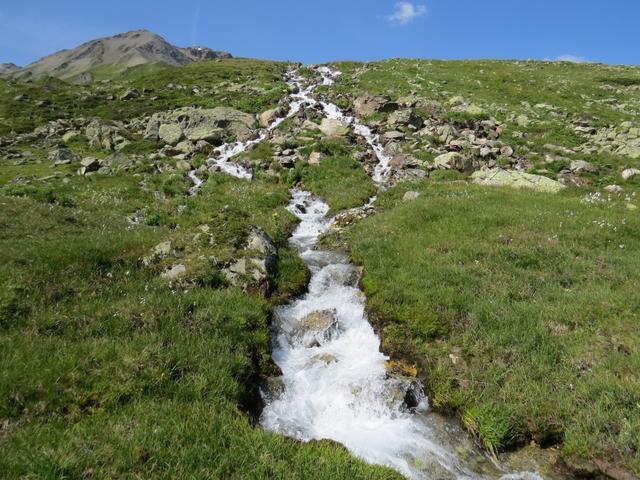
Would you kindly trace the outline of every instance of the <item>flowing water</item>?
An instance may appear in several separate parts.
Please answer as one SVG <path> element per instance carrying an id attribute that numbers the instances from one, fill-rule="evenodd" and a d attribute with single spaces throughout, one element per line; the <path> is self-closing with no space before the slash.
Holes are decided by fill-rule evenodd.
<path id="1" fill-rule="evenodd" d="M 388 374 L 385 363 L 388 358 L 380 351 L 380 342 L 365 314 L 365 298 L 359 287 L 360 273 L 344 254 L 315 248 L 320 237 L 334 227 L 332 218 L 328 218 L 329 207 L 324 201 L 303 190 L 293 190 L 288 210 L 301 220 L 289 241 L 312 272 L 308 293 L 288 304 L 274 309 L 273 358 L 283 373 L 276 383 L 280 388 L 268 388 L 263 391 L 265 406 L 260 419 L 263 428 L 303 440 L 330 439 L 345 445 L 352 453 L 368 462 L 392 467 L 412 479 L 475 479 L 532 480 L 541 478 L 534 473 L 508 473 L 482 453 L 456 423 L 431 412 L 418 383 Z M 382 188 L 390 176 L 390 157 L 385 153 L 378 136 L 354 117 L 345 115 L 336 105 L 315 99 L 312 94 L 319 85 L 331 85 L 340 72 L 326 67 L 317 67 L 321 80 L 304 86 L 306 81 L 295 71 L 288 72 L 286 80 L 294 92 L 289 97 L 289 110 L 251 140 L 223 145 L 208 162 L 224 172 L 240 178 L 252 179 L 252 171 L 231 161 L 233 156 L 268 138 L 276 127 L 305 108 L 321 109 L 325 117 L 343 122 L 364 138 L 378 159 L 371 178 Z M 193 171 L 194 195 L 201 183 Z M 375 198 L 360 209 L 371 208 Z"/>

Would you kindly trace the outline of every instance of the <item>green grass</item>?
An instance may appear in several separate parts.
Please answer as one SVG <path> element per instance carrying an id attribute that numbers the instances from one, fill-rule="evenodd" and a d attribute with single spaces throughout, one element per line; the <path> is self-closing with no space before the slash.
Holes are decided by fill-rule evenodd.
<path id="1" fill-rule="evenodd" d="M 0 470 L 5 478 L 172 478 L 179 477 L 196 478 L 399 478 L 387 469 L 368 467 L 331 442 L 303 444 L 260 430 L 245 411 L 254 407 L 255 393 L 251 386 L 257 374 L 270 368 L 268 319 L 270 303 L 215 282 L 204 282 L 183 291 L 158 278 L 156 267 L 144 268 L 140 260 L 158 242 L 172 237 L 183 261 L 196 260 L 204 254 L 221 256 L 238 242 L 252 223 L 267 229 L 281 244 L 292 224 L 281 207 L 288 200 L 287 186 L 250 183 L 215 175 L 180 216 L 165 204 L 137 186 L 135 176 L 81 178 L 52 192 L 64 191 L 84 208 L 63 206 L 33 190 L 22 196 L 1 196 L 0 275 L 0 408 Z M 291 251 L 282 248 L 277 292 L 290 295 L 305 281 Z M 135 207 L 165 210 L 170 225 L 129 227 L 123 216 Z M 190 231 L 208 221 L 215 233 L 214 244 L 196 251 Z M 179 194 L 176 204 L 188 200 Z"/>
<path id="2" fill-rule="evenodd" d="M 322 198 L 329 204 L 333 213 L 364 204 L 376 191 L 374 186 L 364 170 L 361 164 L 345 156 L 325 157 L 317 167 L 305 164 L 299 164 L 289 175 L 289 181 L 293 183 L 302 182 L 305 188 Z"/>
<path id="3" fill-rule="evenodd" d="M 107 83 L 96 82 L 85 86 L 78 86 L 53 78 L 45 78 L 30 82 L 11 82 L 0 78 L 0 135 L 13 131 L 26 132 L 51 120 L 83 116 L 121 121 L 170 109 L 187 106 L 211 108 L 217 106 L 228 106 L 250 113 L 257 113 L 276 106 L 287 88 L 281 77 L 288 66 L 284 63 L 239 59 L 197 62 L 181 67 L 162 66 L 154 65 L 134 68 L 124 74 L 115 76 Z M 120 100 L 120 96 L 129 88 L 136 88 L 140 91 L 147 91 L 141 97 L 129 100 Z M 20 94 L 26 94 L 29 100 L 19 101 L 13 100 Z M 170 89 L 166 86 L 171 83 L 185 87 L 180 89 Z M 40 106 L 41 101 L 47 102 Z"/>
<path id="4" fill-rule="evenodd" d="M 639 279 L 640 224 L 636 213 L 627 209 L 623 198 L 585 204 L 583 194 L 571 193 L 554 196 L 508 190 L 428 182 L 394 187 L 379 198 L 380 213 L 355 225 L 344 237 L 356 261 L 364 267 L 363 285 L 368 297 L 368 313 L 382 334 L 384 351 L 419 362 L 434 407 L 459 411 L 465 424 L 494 452 L 534 439 L 543 446 L 563 441 L 563 454 L 583 458 L 599 458 L 640 473 L 640 427 L 638 409 L 640 402 L 640 336 L 637 328 L 640 305 L 635 289 Z M 404 191 L 418 190 L 423 194 L 410 204 L 401 201 Z"/>

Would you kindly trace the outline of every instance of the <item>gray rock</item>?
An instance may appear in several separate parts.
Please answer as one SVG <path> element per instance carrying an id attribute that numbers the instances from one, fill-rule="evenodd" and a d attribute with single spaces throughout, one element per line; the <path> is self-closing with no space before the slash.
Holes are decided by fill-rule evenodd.
<path id="1" fill-rule="evenodd" d="M 187 137 L 190 140 L 196 142 L 200 141 L 204 141 L 212 143 L 218 145 L 222 143 L 225 135 L 225 131 L 221 128 L 203 125 L 195 128 L 188 132 Z"/>
<path id="2" fill-rule="evenodd" d="M 275 108 L 266 111 L 258 115 L 258 120 L 259 126 L 263 128 L 267 128 L 273 122 L 282 114 L 282 108 Z"/>
<path id="3" fill-rule="evenodd" d="M 66 148 L 59 148 L 52 151 L 48 153 L 48 160 L 56 163 L 61 164 L 75 162 L 77 162 L 79 159 L 78 155 L 77 155 L 70 150 Z M 59 163 L 58 162 L 63 162 Z"/>
<path id="4" fill-rule="evenodd" d="M 159 139 L 166 143 L 170 145 L 176 145 L 184 136 L 182 129 L 179 125 L 173 124 L 163 124 L 159 126 L 158 135 Z"/>
<path id="5" fill-rule="evenodd" d="M 315 166 L 319 165 L 321 161 L 325 156 L 323 153 L 319 152 L 312 152 L 309 157 L 308 163 Z"/>
<path id="6" fill-rule="evenodd" d="M 405 202 L 409 202 L 417 199 L 421 194 L 419 192 L 411 191 L 407 191 L 403 196 L 403 201 Z"/>
<path id="7" fill-rule="evenodd" d="M 121 100 L 129 100 L 139 98 L 141 95 L 139 91 L 134 88 L 130 88 L 126 90 L 127 91 L 118 98 Z"/>
<path id="8" fill-rule="evenodd" d="M 166 270 L 161 274 L 161 277 L 168 280 L 175 280 L 185 275 L 187 271 L 186 265 L 181 264 L 177 264 Z"/>
<path id="9" fill-rule="evenodd" d="M 253 136 L 257 125 L 256 117 L 228 107 L 219 107 L 208 109 L 187 107 L 171 111 L 156 113 L 148 121 L 144 138 L 151 140 L 157 140 L 159 135 L 159 129 L 161 125 L 178 125 L 186 136 L 194 140 L 198 139 L 207 140 L 208 135 L 203 135 L 204 127 L 217 134 L 213 129 L 221 129 L 225 132 L 225 136 L 240 140 L 247 140 Z"/>
<path id="10" fill-rule="evenodd" d="M 453 169 L 457 170 L 464 171 L 470 170 L 473 166 L 473 161 L 469 158 L 462 155 L 456 152 L 451 152 L 444 154 L 440 155 L 434 159 L 434 166 L 439 169 Z"/>
<path id="11" fill-rule="evenodd" d="M 515 188 L 524 188 L 547 193 L 556 193 L 566 188 L 563 184 L 543 176 L 530 174 L 517 171 L 510 171 L 496 168 L 489 170 L 481 170 L 473 173 L 471 177 L 476 184 L 490 186 L 501 186 Z"/>
<path id="12" fill-rule="evenodd" d="M 100 163 L 98 159 L 94 157 L 84 157 L 80 162 L 81 168 L 85 168 L 85 172 L 90 172 L 97 171 L 100 167 Z"/>
<path id="13" fill-rule="evenodd" d="M 327 137 L 343 137 L 347 135 L 349 131 L 348 127 L 343 123 L 339 120 L 335 119 L 323 118 L 321 124 L 319 128 L 323 135 Z"/>
<path id="14" fill-rule="evenodd" d="M 596 165 L 590 163 L 583 160 L 572 160 L 569 169 L 574 173 L 590 173 L 597 174 L 599 171 L 599 167 Z"/>
<path id="15" fill-rule="evenodd" d="M 622 177 L 624 180 L 628 180 L 638 175 L 640 175 L 640 169 L 634 168 L 628 168 L 622 171 Z"/>

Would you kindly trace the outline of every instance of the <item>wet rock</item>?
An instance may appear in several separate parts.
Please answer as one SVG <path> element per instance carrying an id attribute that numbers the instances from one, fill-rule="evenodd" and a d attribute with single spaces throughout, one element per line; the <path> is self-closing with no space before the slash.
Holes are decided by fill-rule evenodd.
<path id="1" fill-rule="evenodd" d="M 337 313 L 335 309 L 312 312 L 298 321 L 293 327 L 291 333 L 291 338 L 294 343 L 301 343 L 306 348 L 310 348 L 321 345 L 332 338 L 338 331 Z"/>
<path id="2" fill-rule="evenodd" d="M 315 363 L 321 363 L 327 365 L 338 362 L 338 358 L 333 355 L 329 354 L 319 354 L 319 355 L 312 356 L 311 361 Z"/>
<path id="3" fill-rule="evenodd" d="M 260 127 L 266 128 L 280 116 L 282 115 L 282 111 L 283 109 L 279 107 L 279 108 L 270 109 L 258 115 L 258 122 Z"/>
<path id="4" fill-rule="evenodd" d="M 264 401 L 267 403 L 271 403 L 277 400 L 284 394 L 285 390 L 285 383 L 283 377 L 279 376 L 280 377 L 270 377 L 262 381 L 260 385 L 260 392 Z"/>
<path id="5" fill-rule="evenodd" d="M 505 170 L 498 168 L 492 169 L 484 169 L 473 173 L 471 177 L 476 184 L 488 186 L 502 186 L 520 189 L 521 188 L 531 189 L 539 192 L 556 193 L 567 187 L 559 182 L 543 176 L 530 174 L 518 171 Z"/>

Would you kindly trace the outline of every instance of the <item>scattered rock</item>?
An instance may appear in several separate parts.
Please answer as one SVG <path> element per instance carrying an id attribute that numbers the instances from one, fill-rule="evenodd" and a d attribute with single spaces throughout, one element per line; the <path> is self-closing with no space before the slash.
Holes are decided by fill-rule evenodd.
<path id="1" fill-rule="evenodd" d="M 624 170 L 623 169 L 622 175 L 621 175 L 624 180 L 628 180 L 631 178 L 635 177 L 636 175 L 640 175 L 640 169 L 634 168 L 628 168 Z"/>
<path id="2" fill-rule="evenodd" d="M 183 276 L 187 271 L 186 265 L 181 264 L 177 264 L 166 270 L 161 274 L 161 277 L 168 280 L 175 280 Z"/>
<path id="3" fill-rule="evenodd" d="M 472 160 L 456 152 L 451 152 L 444 154 L 440 155 L 434 159 L 434 167 L 441 169 L 454 169 L 462 171 L 466 171 L 471 169 L 473 165 Z"/>
<path id="4" fill-rule="evenodd" d="M 407 191 L 403 196 L 402 200 L 405 202 L 409 202 L 417 199 L 421 194 L 419 192 L 411 191 Z"/>
<path id="5" fill-rule="evenodd" d="M 133 88 L 130 88 L 126 90 L 127 91 L 118 98 L 121 100 L 129 100 L 138 98 L 142 95 L 141 94 L 137 89 Z"/>
<path id="6" fill-rule="evenodd" d="M 516 124 L 521 127 L 525 128 L 529 126 L 530 126 L 531 122 L 528 116 L 521 114 L 516 119 Z"/>
<path id="7" fill-rule="evenodd" d="M 100 167 L 100 163 L 98 159 L 94 157 L 84 157 L 80 162 L 81 168 L 84 168 L 85 174 L 86 172 L 90 172 L 97 171 Z"/>
<path id="8" fill-rule="evenodd" d="M 312 152 L 309 157 L 308 163 L 311 165 L 315 166 L 319 165 L 321 161 L 325 156 L 323 153 L 319 152 Z"/>
<path id="9" fill-rule="evenodd" d="M 78 156 L 70 150 L 66 148 L 58 148 L 48 153 L 48 160 L 56 163 L 57 164 L 63 164 L 75 162 L 79 160 Z"/>
<path id="10" fill-rule="evenodd" d="M 587 162 L 583 160 L 572 160 L 569 169 L 574 173 L 590 173 L 597 174 L 599 171 L 599 167 L 591 163 Z"/>
<path id="11" fill-rule="evenodd" d="M 615 194 L 620 193 L 624 190 L 623 189 L 622 187 L 618 185 L 613 184 L 611 185 L 605 186 L 603 190 L 608 193 Z"/>

